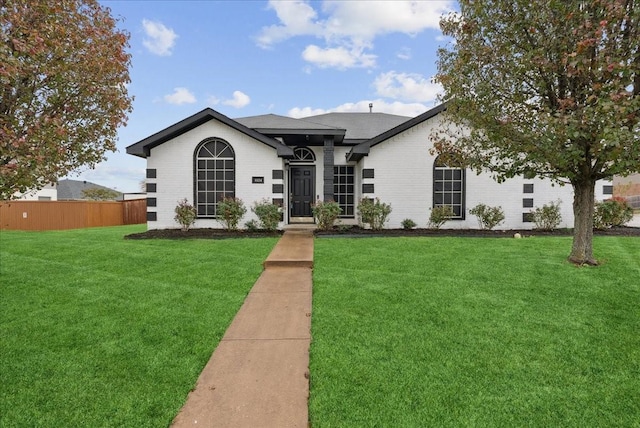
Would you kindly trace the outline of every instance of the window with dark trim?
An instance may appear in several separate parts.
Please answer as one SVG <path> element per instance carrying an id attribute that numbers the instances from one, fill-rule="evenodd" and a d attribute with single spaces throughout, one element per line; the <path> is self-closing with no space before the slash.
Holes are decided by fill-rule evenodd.
<path id="1" fill-rule="evenodd" d="M 465 218 L 465 170 L 461 168 L 446 165 L 439 156 L 434 162 L 433 177 L 433 207 L 444 206 L 451 206 L 454 214 L 453 219 L 461 220 Z"/>
<path id="2" fill-rule="evenodd" d="M 294 157 L 290 161 L 291 163 L 314 162 L 315 160 L 315 156 L 314 152 L 310 149 L 306 147 L 299 147 L 294 149 Z"/>
<path id="3" fill-rule="evenodd" d="M 339 205 L 342 210 L 340 217 L 344 218 L 347 217 L 354 217 L 354 194 L 355 190 L 354 173 L 354 166 L 334 166 L 334 196 L 335 200 Z"/>
<path id="4" fill-rule="evenodd" d="M 203 141 L 196 149 L 194 157 L 195 169 L 195 204 L 197 211 L 197 216 L 201 218 L 216 218 L 217 203 L 226 197 L 235 197 L 235 155 L 231 146 L 221 139 L 212 138 Z"/>

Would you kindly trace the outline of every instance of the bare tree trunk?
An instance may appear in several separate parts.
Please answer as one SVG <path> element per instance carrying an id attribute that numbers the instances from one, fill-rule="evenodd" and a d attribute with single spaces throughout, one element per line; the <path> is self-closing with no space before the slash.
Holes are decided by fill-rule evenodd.
<path id="1" fill-rule="evenodd" d="M 574 211 L 574 229 L 572 249 L 569 257 L 569 261 L 575 264 L 580 265 L 586 264 L 595 266 L 599 263 L 593 258 L 593 220 L 595 197 L 595 180 L 584 180 L 584 181 L 572 183 L 574 192 L 573 213 Z"/>

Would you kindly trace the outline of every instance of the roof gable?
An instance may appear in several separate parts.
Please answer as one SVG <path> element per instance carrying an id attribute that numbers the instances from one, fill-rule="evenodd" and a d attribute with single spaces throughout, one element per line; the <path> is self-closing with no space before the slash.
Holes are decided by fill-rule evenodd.
<path id="1" fill-rule="evenodd" d="M 368 155 L 370 148 L 399 134 L 437 115 L 446 110 L 446 103 L 443 103 L 420 115 L 406 121 L 393 128 L 388 130 L 353 147 L 353 148 L 347 155 L 347 160 L 352 161 L 358 161 L 364 156 Z"/>
<path id="2" fill-rule="evenodd" d="M 207 108 L 142 140 L 127 147 L 126 153 L 145 158 L 150 155 L 151 149 L 158 146 L 183 134 L 211 120 L 216 120 L 244 134 L 277 150 L 278 156 L 285 157 L 293 157 L 293 150 L 280 142 L 242 124 L 210 108 Z"/>

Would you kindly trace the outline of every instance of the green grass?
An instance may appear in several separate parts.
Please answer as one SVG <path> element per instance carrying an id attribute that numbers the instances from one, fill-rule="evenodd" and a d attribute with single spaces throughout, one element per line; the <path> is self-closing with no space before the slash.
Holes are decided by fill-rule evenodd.
<path id="1" fill-rule="evenodd" d="M 495 427 L 567 427 L 640 427 L 640 238 L 595 237 L 596 257 L 605 262 L 603 266 L 578 268 L 566 262 L 572 238 L 488 239 L 444 238 L 316 239 L 315 247 L 311 361 L 310 419 L 313 427 Z"/>
<path id="2" fill-rule="evenodd" d="M 25 426 L 105 426 L 152 427 L 167 426 L 179 410 L 202 369 L 261 271 L 261 264 L 276 242 L 277 238 L 224 240 L 124 240 L 123 235 L 144 230 L 139 226 L 49 232 L 0 232 L 0 427 Z"/>

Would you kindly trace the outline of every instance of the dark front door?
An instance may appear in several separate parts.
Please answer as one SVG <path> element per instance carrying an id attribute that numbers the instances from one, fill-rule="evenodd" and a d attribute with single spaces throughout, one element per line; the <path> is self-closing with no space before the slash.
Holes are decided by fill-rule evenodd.
<path id="1" fill-rule="evenodd" d="M 314 186 L 315 178 L 315 166 L 292 166 L 290 170 L 290 185 L 291 193 L 290 206 L 291 208 L 290 217 L 312 217 L 311 205 L 313 204 L 315 190 Z"/>

